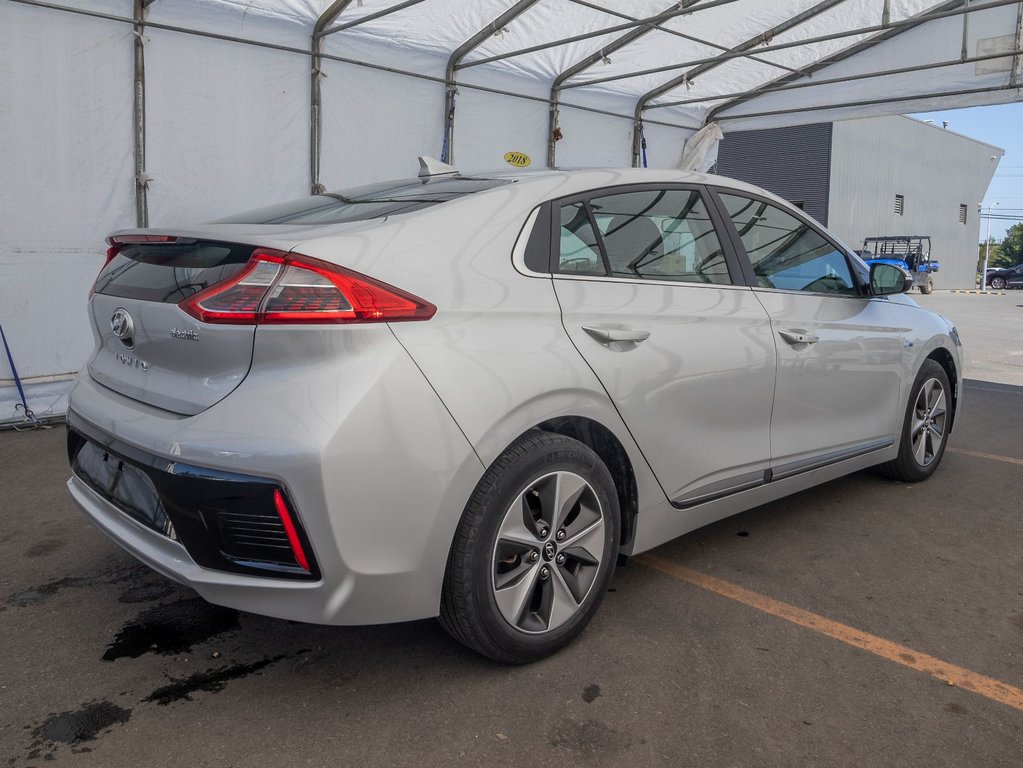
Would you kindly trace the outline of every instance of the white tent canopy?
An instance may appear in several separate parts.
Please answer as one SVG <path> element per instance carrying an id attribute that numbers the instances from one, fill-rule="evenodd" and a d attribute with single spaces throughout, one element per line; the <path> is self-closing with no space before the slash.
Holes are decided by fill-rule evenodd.
<path id="1" fill-rule="evenodd" d="M 1020 0 L 472 0 L 5 0 L 0 6 L 0 251 L 0 317 L 22 376 L 32 383 L 80 368 L 92 344 L 83 306 L 109 230 L 141 224 L 173 226 L 330 188 L 415 174 L 415 156 L 433 154 L 467 171 L 500 167 L 508 151 L 527 155 L 533 166 L 679 166 L 690 135 L 713 123 L 686 162 L 713 162 L 717 132 L 1019 100 L 1023 84 Z M 12 380 L 0 362 L 0 391 Z"/>

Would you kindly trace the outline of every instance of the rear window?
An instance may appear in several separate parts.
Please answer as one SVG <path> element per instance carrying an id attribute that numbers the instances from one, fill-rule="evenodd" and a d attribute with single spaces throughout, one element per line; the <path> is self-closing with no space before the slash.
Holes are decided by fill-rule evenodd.
<path id="1" fill-rule="evenodd" d="M 433 205 L 453 200 L 466 195 L 511 183 L 511 179 L 466 178 L 456 176 L 398 180 L 309 197 L 255 210 L 218 220 L 213 223 L 238 224 L 333 224 L 361 221 L 412 212 Z"/>
<path id="2" fill-rule="evenodd" d="M 231 277 L 244 268 L 255 248 L 251 246 L 217 242 L 193 241 L 170 243 L 125 245 L 103 270 L 95 283 L 95 293 L 150 302 L 178 303 L 197 292 Z"/>

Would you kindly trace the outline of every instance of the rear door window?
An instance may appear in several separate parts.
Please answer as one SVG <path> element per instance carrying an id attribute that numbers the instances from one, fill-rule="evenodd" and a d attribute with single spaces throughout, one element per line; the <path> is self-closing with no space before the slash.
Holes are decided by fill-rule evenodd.
<path id="1" fill-rule="evenodd" d="M 592 197 L 587 201 L 561 204 L 557 270 L 565 274 L 577 273 L 625 278 L 718 284 L 731 284 L 726 258 L 703 196 L 694 189 L 667 189 L 637 190 Z"/>
<path id="2" fill-rule="evenodd" d="M 560 212 L 558 266 L 559 272 L 606 275 L 606 270 L 599 245 L 585 202 L 561 205 Z"/>

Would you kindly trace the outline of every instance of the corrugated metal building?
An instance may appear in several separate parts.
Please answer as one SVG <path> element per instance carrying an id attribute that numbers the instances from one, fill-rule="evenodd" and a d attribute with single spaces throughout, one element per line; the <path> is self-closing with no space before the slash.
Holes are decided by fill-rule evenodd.
<path id="1" fill-rule="evenodd" d="M 930 235 L 933 255 L 942 263 L 934 282 L 937 288 L 974 288 L 980 227 L 978 209 L 1005 150 L 909 117 L 894 116 L 732 133 L 726 134 L 720 146 L 716 172 L 762 186 L 799 206 L 830 229 L 850 247 L 859 249 L 865 237 L 881 235 Z"/>

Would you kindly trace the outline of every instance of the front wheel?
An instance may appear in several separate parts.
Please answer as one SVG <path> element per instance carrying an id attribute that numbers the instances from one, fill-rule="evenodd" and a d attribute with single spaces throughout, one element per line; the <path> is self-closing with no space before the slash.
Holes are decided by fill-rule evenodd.
<path id="1" fill-rule="evenodd" d="M 881 465 L 881 470 L 891 478 L 907 482 L 916 482 L 927 479 L 937 468 L 943 456 L 951 422 L 951 389 L 945 369 L 934 360 L 928 359 L 922 365 L 914 382 L 903 424 L 898 456 L 893 460 Z"/>
<path id="2" fill-rule="evenodd" d="M 1000 276 L 995 276 L 990 281 L 990 285 L 992 289 L 999 290 L 1003 290 L 1006 286 L 1006 280 Z"/>
<path id="3" fill-rule="evenodd" d="M 487 470 L 467 504 L 450 552 L 442 595 L 440 622 L 453 637 L 480 654 L 504 663 L 520 664 L 543 658 L 570 643 L 593 617 L 607 590 L 617 558 L 620 524 L 618 499 L 610 472 L 599 458 L 586 444 L 559 434 L 533 430 L 516 441 Z"/>
<path id="4" fill-rule="evenodd" d="M 933 282 L 929 277 L 920 285 L 920 290 L 921 294 L 928 295 L 932 293 L 933 289 Z"/>

